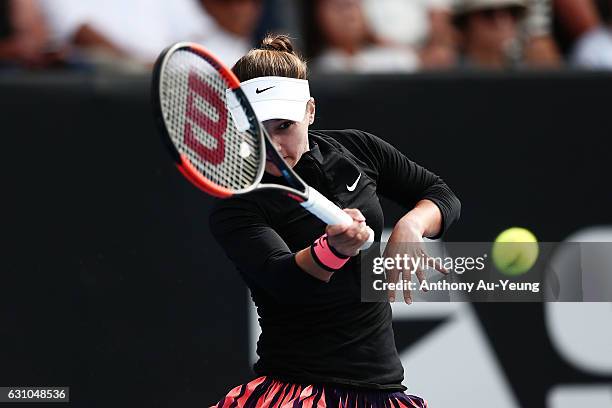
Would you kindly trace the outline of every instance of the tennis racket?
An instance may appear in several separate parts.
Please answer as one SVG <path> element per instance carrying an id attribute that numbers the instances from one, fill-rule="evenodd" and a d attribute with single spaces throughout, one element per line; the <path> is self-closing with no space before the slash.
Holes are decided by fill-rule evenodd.
<path id="1" fill-rule="evenodd" d="M 179 171 L 193 184 L 208 194 L 220 198 L 227 198 L 263 189 L 275 190 L 293 199 L 328 225 L 348 225 L 352 223 L 352 218 L 313 188 L 307 185 L 287 164 L 274 148 L 264 127 L 259 121 L 236 76 L 219 60 L 203 47 L 195 43 L 181 42 L 166 48 L 159 57 L 154 67 L 152 87 L 153 102 L 157 121 L 164 141 Z M 267 158 L 280 170 L 286 185 L 261 184 Z M 226 89 L 232 89 L 228 94 L 243 108 L 232 116 L 227 106 Z M 371 236 L 362 249 L 369 248 L 374 238 L 374 232 L 368 227 Z"/>

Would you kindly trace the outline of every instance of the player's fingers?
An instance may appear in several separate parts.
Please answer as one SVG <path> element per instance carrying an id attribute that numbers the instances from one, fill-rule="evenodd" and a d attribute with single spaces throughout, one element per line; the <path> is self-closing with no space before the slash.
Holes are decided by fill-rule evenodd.
<path id="1" fill-rule="evenodd" d="M 403 294 L 405 303 L 409 305 L 412 304 L 412 294 L 409 285 L 405 284 L 404 287 Z M 409 282 L 413 281 L 412 280 L 412 276 L 410 272 L 411 271 L 405 270 L 402 275 L 403 279 Z"/>
<path id="2" fill-rule="evenodd" d="M 369 239 L 370 234 L 368 230 L 364 227 L 363 231 L 360 231 L 357 236 L 356 239 L 357 237 L 358 242 L 362 243 L 362 244 Z"/>
<path id="3" fill-rule="evenodd" d="M 417 251 L 423 259 L 423 264 L 428 268 L 432 267 L 440 272 L 444 274 L 448 274 L 449 272 L 443 265 L 441 258 L 434 258 L 430 256 L 420 244 L 418 245 Z"/>
<path id="4" fill-rule="evenodd" d="M 419 282 L 421 288 L 422 286 L 425 293 L 427 290 L 424 286 L 423 288 L 423 283 L 426 282 L 426 279 L 424 270 L 419 267 L 419 268 L 416 269 L 415 273 Z"/>
<path id="5" fill-rule="evenodd" d="M 329 238 L 330 237 L 331 237 L 339 235 L 344 233 L 350 226 L 345 225 L 341 224 L 338 224 L 334 225 L 328 225 L 326 228 L 326 232 Z"/>
<path id="6" fill-rule="evenodd" d="M 337 251 L 348 256 L 354 256 L 358 254 L 360 249 L 370 236 L 366 226 L 364 222 L 354 222 L 351 226 L 345 228 L 344 232 L 334 235 L 328 235 L 329 244 Z"/>
<path id="7" fill-rule="evenodd" d="M 364 222 L 360 222 L 354 225 L 355 232 L 355 240 L 361 242 L 367 240 L 369 236 L 369 232 L 367 227 L 365 223 Z"/>
<path id="8" fill-rule="evenodd" d="M 386 272 L 387 282 L 388 283 L 395 283 L 398 281 L 399 277 L 399 270 L 395 268 L 391 268 Z M 389 302 L 394 302 L 395 300 L 396 293 L 395 289 L 388 288 L 388 294 Z"/>
<path id="9" fill-rule="evenodd" d="M 342 254 L 349 256 L 354 256 L 358 254 L 360 250 L 363 245 L 363 243 L 367 241 L 367 237 L 363 235 L 359 235 L 354 238 L 346 240 L 341 240 L 333 238 L 329 240 L 330 245 L 336 250 Z"/>
<path id="10" fill-rule="evenodd" d="M 444 267 L 441 259 L 437 258 L 432 258 L 428 256 L 426 256 L 425 261 L 426 261 L 426 265 L 430 265 L 432 266 L 438 271 L 446 275 L 449 274 L 449 270 Z"/>
<path id="11" fill-rule="evenodd" d="M 365 223 L 359 223 L 355 222 L 350 226 L 345 229 L 342 233 L 335 236 L 335 242 L 344 244 L 348 245 L 355 244 L 361 240 L 365 241 L 369 235 Z"/>
<path id="12" fill-rule="evenodd" d="M 365 222 L 366 219 L 365 218 L 361 212 L 357 209 L 352 209 L 348 208 L 343 210 L 352 217 L 354 221 L 361 222 Z"/>
<path id="13" fill-rule="evenodd" d="M 419 283 L 419 287 L 422 287 L 423 282 L 426 281 L 423 266 L 426 265 L 427 255 L 421 246 L 420 242 L 414 242 L 409 244 L 409 248 L 411 256 L 415 261 L 412 265 L 412 274 L 416 275 L 417 279 Z M 423 290 L 427 291 L 425 287 Z M 413 301 L 410 299 L 410 303 Z"/>

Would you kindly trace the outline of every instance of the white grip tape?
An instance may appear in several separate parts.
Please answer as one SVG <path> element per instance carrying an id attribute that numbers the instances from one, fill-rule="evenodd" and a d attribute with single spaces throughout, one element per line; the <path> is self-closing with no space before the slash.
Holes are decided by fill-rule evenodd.
<path id="1" fill-rule="evenodd" d="M 315 189 L 309 187 L 308 192 L 308 200 L 301 203 L 303 207 L 316 216 L 328 225 L 348 225 L 352 223 L 352 218 Z"/>
<path id="2" fill-rule="evenodd" d="M 301 203 L 303 207 L 328 225 L 348 225 L 352 223 L 352 218 L 345 212 L 312 187 L 308 187 L 308 200 Z M 367 242 L 362 246 L 362 250 L 369 248 L 374 239 L 374 232 L 368 226 L 369 237 Z"/>

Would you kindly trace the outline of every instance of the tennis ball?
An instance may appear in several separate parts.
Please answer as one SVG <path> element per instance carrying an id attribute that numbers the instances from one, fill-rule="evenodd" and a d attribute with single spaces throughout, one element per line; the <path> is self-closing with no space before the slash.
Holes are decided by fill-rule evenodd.
<path id="1" fill-rule="evenodd" d="M 539 252 L 539 248 L 536 237 L 528 230 L 524 228 L 514 227 L 506 230 L 499 234 L 495 240 L 492 250 L 492 256 L 494 264 L 499 271 L 510 276 L 516 276 L 524 273 L 533 267 L 538 257 Z"/>

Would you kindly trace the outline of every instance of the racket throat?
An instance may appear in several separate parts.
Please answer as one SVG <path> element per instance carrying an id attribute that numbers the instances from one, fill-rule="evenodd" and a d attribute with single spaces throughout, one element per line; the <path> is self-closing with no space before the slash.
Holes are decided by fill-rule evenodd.
<path id="1" fill-rule="evenodd" d="M 300 203 L 301 204 L 305 201 L 307 201 L 302 197 L 292 193 L 287 193 L 287 196 L 292 199 Z"/>

